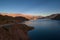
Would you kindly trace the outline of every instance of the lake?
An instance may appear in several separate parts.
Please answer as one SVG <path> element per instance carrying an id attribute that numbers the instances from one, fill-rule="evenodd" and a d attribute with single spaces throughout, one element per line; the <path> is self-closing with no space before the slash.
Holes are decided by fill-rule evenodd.
<path id="1" fill-rule="evenodd" d="M 60 40 L 60 21 L 59 20 L 55 20 L 45 19 L 40 19 L 36 20 L 33 20 L 24 22 L 25 25 L 26 23 L 26 25 L 34 27 L 34 30 L 32 30 L 28 32 L 28 36 L 29 36 L 31 40 Z"/>

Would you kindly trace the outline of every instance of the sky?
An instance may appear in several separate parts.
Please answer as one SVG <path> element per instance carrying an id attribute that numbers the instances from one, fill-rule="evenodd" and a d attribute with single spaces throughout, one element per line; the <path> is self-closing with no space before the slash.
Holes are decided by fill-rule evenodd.
<path id="1" fill-rule="evenodd" d="M 16 13 L 14 14 L 19 13 L 26 14 L 37 15 L 41 15 L 45 16 L 50 15 L 56 13 L 54 14 L 60 13 L 60 0 L 0 0 L 0 12 L 7 13 Z"/>

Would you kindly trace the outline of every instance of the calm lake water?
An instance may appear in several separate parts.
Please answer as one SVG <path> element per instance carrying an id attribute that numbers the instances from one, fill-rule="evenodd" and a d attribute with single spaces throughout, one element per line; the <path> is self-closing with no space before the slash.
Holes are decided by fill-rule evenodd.
<path id="1" fill-rule="evenodd" d="M 31 39 L 32 40 L 60 40 L 60 21 L 56 20 L 44 19 L 38 19 L 40 20 L 36 20 L 32 21 L 34 20 L 24 22 L 24 24 L 28 25 L 29 26 L 33 26 L 34 28 L 34 30 L 29 31 L 28 34 Z"/>

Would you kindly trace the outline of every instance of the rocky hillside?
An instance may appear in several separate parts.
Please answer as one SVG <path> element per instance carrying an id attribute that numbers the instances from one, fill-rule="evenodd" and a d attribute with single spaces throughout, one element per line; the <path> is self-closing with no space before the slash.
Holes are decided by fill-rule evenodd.
<path id="1" fill-rule="evenodd" d="M 51 15 L 44 18 L 46 18 L 56 20 L 60 20 L 60 14 L 53 14 Z"/>
<path id="2" fill-rule="evenodd" d="M 7 24 L 20 22 L 28 21 L 29 19 L 26 18 L 21 16 L 17 17 L 8 16 L 6 15 L 1 15 L 0 13 L 0 25 L 3 24 Z"/>
<path id="3" fill-rule="evenodd" d="M 26 14 L 16 13 L 8 13 L 10 14 L 6 13 L 0 13 L 0 14 L 5 15 L 11 16 L 14 17 L 20 17 L 18 16 L 24 17 L 30 20 L 39 19 L 37 18 L 42 18 L 42 16 L 35 16 Z"/>
<path id="4" fill-rule="evenodd" d="M 6 15 L 10 16 L 15 17 L 19 16 L 24 17 L 28 19 L 33 19 L 31 18 L 34 16 L 25 14 L 21 14 L 15 13 L 17 14 L 12 13 L 8 14 L 9 13 L 1 13 L 2 15 Z"/>

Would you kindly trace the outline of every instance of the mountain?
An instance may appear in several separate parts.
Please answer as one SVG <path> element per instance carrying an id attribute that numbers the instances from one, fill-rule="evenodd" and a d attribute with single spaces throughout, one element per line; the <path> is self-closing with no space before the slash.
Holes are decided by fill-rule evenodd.
<path id="1" fill-rule="evenodd" d="M 51 15 L 44 18 L 55 20 L 60 20 L 60 14 L 53 14 Z"/>
<path id="2" fill-rule="evenodd" d="M 30 20 L 34 20 L 39 18 L 39 17 L 39 16 L 36 16 L 25 14 L 18 13 L 20 14 L 16 13 L 15 14 L 13 13 L 0 13 L 0 14 L 5 15 L 11 16 L 14 17 L 20 17 L 18 16 L 23 17 L 24 17 Z M 42 17 L 41 15 L 40 18 L 42 18 Z"/>
<path id="3" fill-rule="evenodd" d="M 21 16 L 17 17 L 19 16 L 14 17 L 6 15 L 1 15 L 0 13 L 0 25 L 3 24 L 5 24 L 16 23 L 27 21 L 30 20 L 26 18 Z"/>
<path id="4" fill-rule="evenodd" d="M 5 15 L 6 15 L 14 17 L 20 16 L 24 17 L 28 19 L 30 19 L 34 16 L 31 15 L 23 14 L 19 14 L 15 13 L 17 14 L 12 13 L 8 14 L 8 13 L 3 14 L 3 13 L 0 14 Z"/>

